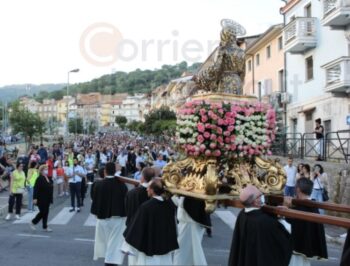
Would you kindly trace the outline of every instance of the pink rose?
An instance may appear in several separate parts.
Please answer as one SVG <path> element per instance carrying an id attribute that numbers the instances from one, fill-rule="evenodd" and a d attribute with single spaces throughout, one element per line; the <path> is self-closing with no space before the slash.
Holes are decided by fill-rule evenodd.
<path id="1" fill-rule="evenodd" d="M 230 147 L 231 151 L 235 151 L 236 149 L 236 145 L 234 144 L 233 143 Z"/>
<path id="2" fill-rule="evenodd" d="M 230 132 L 232 132 L 234 130 L 234 126 L 230 125 L 232 126 L 228 126 L 227 130 Z"/>
<path id="3" fill-rule="evenodd" d="M 197 138 L 198 142 L 203 143 L 204 142 L 204 138 L 203 135 L 198 135 Z"/>
<path id="4" fill-rule="evenodd" d="M 219 117 L 215 114 L 214 113 L 211 117 L 215 122 L 218 118 Z"/>
<path id="5" fill-rule="evenodd" d="M 254 155 L 255 154 L 255 150 L 253 149 L 249 149 L 249 155 Z"/>
<path id="6" fill-rule="evenodd" d="M 211 156 L 211 151 L 210 150 L 206 150 L 205 153 L 206 156 Z"/>
<path id="7" fill-rule="evenodd" d="M 199 112 L 201 116 L 204 116 L 206 114 L 206 110 L 203 108 L 201 108 Z"/>
<path id="8" fill-rule="evenodd" d="M 197 126 L 198 131 L 200 132 L 204 132 L 205 131 L 205 127 L 204 124 L 200 123 L 198 123 Z"/>
<path id="9" fill-rule="evenodd" d="M 224 112 L 225 111 L 221 108 L 219 108 L 218 111 L 218 113 L 223 114 Z"/>
<path id="10" fill-rule="evenodd" d="M 201 122 L 206 123 L 208 121 L 208 117 L 205 115 L 204 114 L 201 118 Z"/>
<path id="11" fill-rule="evenodd" d="M 212 144 L 211 142 L 209 146 L 211 149 L 215 149 L 217 147 L 216 143 L 212 142 Z"/>
<path id="12" fill-rule="evenodd" d="M 208 123 L 206 123 L 205 126 L 206 129 L 211 129 L 212 127 L 212 125 Z"/>
<path id="13" fill-rule="evenodd" d="M 203 152 L 204 152 L 205 148 L 206 150 L 206 145 L 205 144 L 201 144 L 200 147 L 200 151 Z"/>
<path id="14" fill-rule="evenodd" d="M 231 135 L 230 131 L 226 131 L 222 134 L 227 137 Z"/>
<path id="15" fill-rule="evenodd" d="M 222 128 L 218 127 L 217 129 L 217 133 L 221 135 L 223 131 Z"/>
<path id="16" fill-rule="evenodd" d="M 219 157 L 221 155 L 221 151 L 219 150 L 215 150 L 213 154 L 214 156 Z"/>
<path id="17" fill-rule="evenodd" d="M 219 143 L 223 143 L 223 138 L 221 136 L 217 138 L 217 140 Z"/>
<path id="18" fill-rule="evenodd" d="M 209 139 L 210 137 L 210 133 L 209 132 L 205 132 L 204 134 L 204 138 Z"/>
<path id="19" fill-rule="evenodd" d="M 231 142 L 231 138 L 229 137 L 225 137 L 225 143 L 227 143 L 227 144 Z"/>
<path id="20" fill-rule="evenodd" d="M 224 120 L 220 118 L 219 120 L 218 118 L 218 125 L 224 125 L 225 124 Z"/>
<path id="21" fill-rule="evenodd" d="M 197 151 L 192 154 L 195 156 L 199 156 L 200 153 Z"/>
<path id="22" fill-rule="evenodd" d="M 215 141 L 217 138 L 218 137 L 214 134 L 211 134 L 210 139 Z"/>

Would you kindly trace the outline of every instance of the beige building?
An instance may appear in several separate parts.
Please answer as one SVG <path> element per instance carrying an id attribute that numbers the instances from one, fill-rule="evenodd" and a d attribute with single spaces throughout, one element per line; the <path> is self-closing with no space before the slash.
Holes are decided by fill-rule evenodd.
<path id="1" fill-rule="evenodd" d="M 57 121 L 57 105 L 55 100 L 53 99 L 44 99 L 42 105 L 41 103 L 38 107 L 38 113 L 41 119 L 45 121 L 47 121 L 51 119 L 56 119 Z"/>
<path id="2" fill-rule="evenodd" d="M 272 26 L 258 38 L 246 46 L 246 72 L 243 90 L 243 95 L 253 95 L 257 97 L 261 100 L 267 100 L 272 96 L 284 91 L 284 57 L 282 33 L 283 29 L 283 24 L 278 24 L 273 26 Z"/>

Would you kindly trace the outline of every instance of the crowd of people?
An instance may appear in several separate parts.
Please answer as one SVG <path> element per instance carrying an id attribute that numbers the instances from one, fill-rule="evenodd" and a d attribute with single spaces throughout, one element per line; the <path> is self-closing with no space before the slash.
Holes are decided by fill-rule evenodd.
<path id="1" fill-rule="evenodd" d="M 15 219 L 21 219 L 21 209 L 24 192 L 27 191 L 28 201 L 28 211 L 33 212 L 37 207 L 39 211 L 30 223 L 31 230 L 36 230 L 37 225 L 41 220 L 43 229 L 47 232 L 53 231 L 47 225 L 50 207 L 53 202 L 54 186 L 58 197 L 70 197 L 70 212 L 80 212 L 88 191 L 91 195 L 91 213 L 97 217 L 94 250 L 94 259 L 104 258 L 105 265 L 120 265 L 127 256 L 129 265 L 208 265 L 202 246 L 202 241 L 205 231 L 210 232 L 211 224 L 209 215 L 205 211 L 204 201 L 188 197 L 173 196 L 167 193 L 161 178 L 163 168 L 170 159 L 178 156 L 169 139 L 162 142 L 128 134 L 112 133 L 88 137 L 78 137 L 66 143 L 56 143 L 49 147 L 43 145 L 30 147 L 29 153 L 20 155 L 14 164 L 5 151 L 0 158 L 0 177 L 8 177 L 10 181 L 10 190 L 7 220 L 11 219 L 15 210 Z M 297 220 L 289 219 L 281 221 L 263 212 L 264 196 L 256 187 L 249 185 L 241 191 L 240 200 L 245 207 L 240 213 L 237 218 L 230 250 L 229 265 L 310 265 L 310 258 L 326 259 L 328 257 L 323 225 Z M 287 175 L 284 206 L 292 208 L 292 198 L 317 200 L 324 201 L 323 191 L 327 188 L 328 178 L 322 166 L 318 163 L 311 168 L 308 164 L 293 165 L 293 159 L 288 157 L 288 163 L 284 168 Z M 119 176 L 133 178 L 139 181 L 139 185 L 129 191 Z M 297 210 L 322 214 L 322 210 L 307 207 Z"/>

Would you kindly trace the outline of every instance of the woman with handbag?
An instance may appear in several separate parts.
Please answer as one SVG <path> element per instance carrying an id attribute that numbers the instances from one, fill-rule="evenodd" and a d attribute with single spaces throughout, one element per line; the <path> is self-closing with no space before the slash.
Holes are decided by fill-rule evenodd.
<path id="1" fill-rule="evenodd" d="M 311 199 L 316 201 L 319 202 L 323 202 L 326 200 L 328 200 L 325 195 L 327 190 L 326 187 L 327 179 L 327 175 L 324 171 L 323 167 L 319 164 L 316 164 L 313 169 L 313 175 L 312 179 L 313 183 L 313 191 L 312 189 Z M 324 214 L 324 210 L 320 208 L 320 214 Z"/>
<path id="2" fill-rule="evenodd" d="M 48 228 L 47 224 L 49 212 L 49 207 L 53 202 L 53 184 L 52 180 L 48 176 L 48 165 L 41 165 L 39 168 L 39 176 L 35 183 L 34 190 L 33 203 L 37 205 L 39 209 L 39 213 L 36 216 L 31 222 L 30 226 L 31 226 L 32 230 L 36 230 L 35 226 L 41 219 L 43 226 L 43 230 L 47 232 L 52 232 L 52 229 Z"/>
<path id="3" fill-rule="evenodd" d="M 25 181 L 26 179 L 25 174 L 23 170 L 23 164 L 19 163 L 18 163 L 15 170 L 11 173 L 10 178 L 10 192 L 8 209 L 8 213 L 5 219 L 10 220 L 13 213 L 13 208 L 16 202 L 16 213 L 15 217 L 16 219 L 20 219 L 23 195 L 25 186 Z"/>

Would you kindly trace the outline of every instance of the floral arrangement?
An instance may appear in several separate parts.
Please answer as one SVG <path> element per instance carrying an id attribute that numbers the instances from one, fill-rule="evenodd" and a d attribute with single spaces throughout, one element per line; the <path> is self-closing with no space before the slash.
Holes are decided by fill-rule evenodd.
<path id="1" fill-rule="evenodd" d="M 259 102 L 231 102 L 213 103 L 206 101 L 192 101 L 185 104 L 183 108 L 178 112 L 177 131 L 176 135 L 178 143 L 188 155 L 196 156 L 219 157 L 222 155 L 237 157 L 242 157 L 266 154 L 271 154 L 269 149 L 273 140 L 275 139 L 276 117 L 274 109 L 270 106 Z"/>

